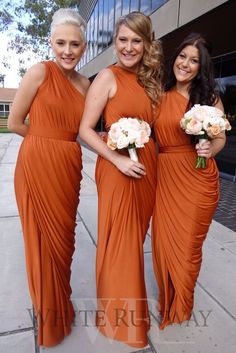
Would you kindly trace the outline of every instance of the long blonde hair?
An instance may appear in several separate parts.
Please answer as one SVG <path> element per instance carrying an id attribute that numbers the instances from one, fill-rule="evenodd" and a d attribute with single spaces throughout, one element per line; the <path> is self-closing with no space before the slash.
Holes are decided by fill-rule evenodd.
<path id="1" fill-rule="evenodd" d="M 159 40 L 155 40 L 154 35 L 152 28 L 152 23 L 150 17 L 145 15 L 140 12 L 135 11 L 119 18 L 116 23 L 114 36 L 114 40 L 116 39 L 121 25 L 125 25 L 143 39 L 145 48 L 143 57 L 141 61 L 137 76 L 139 84 L 144 88 L 151 101 L 152 105 L 155 107 L 160 100 L 162 92 L 163 58 L 162 48 Z"/>

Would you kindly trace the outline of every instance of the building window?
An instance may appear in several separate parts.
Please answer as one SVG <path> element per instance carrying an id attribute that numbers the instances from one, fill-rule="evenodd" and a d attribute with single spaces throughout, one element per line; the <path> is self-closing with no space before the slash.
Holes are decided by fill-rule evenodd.
<path id="1" fill-rule="evenodd" d="M 138 0 L 130 0 L 130 12 L 135 11 L 139 11 L 140 9 L 140 1 Z"/>
<path id="2" fill-rule="evenodd" d="M 107 41 L 109 46 L 112 43 L 113 33 L 115 22 L 115 13 L 114 0 L 109 0 L 109 9 L 108 26 L 108 36 Z"/>
<path id="3" fill-rule="evenodd" d="M 0 118 L 3 118 L 8 117 L 10 109 L 10 104 L 8 103 L 1 103 L 0 106 Z"/>
<path id="4" fill-rule="evenodd" d="M 98 20 L 99 22 L 98 13 L 98 2 L 95 7 L 94 14 L 94 25 L 93 23 L 94 31 L 94 39 L 93 37 L 94 43 L 94 54 L 93 52 L 94 57 L 96 57 L 98 53 Z"/>
<path id="5" fill-rule="evenodd" d="M 160 7 L 166 2 L 168 1 L 158 0 L 151 0 L 151 10 L 152 12 Z"/>
<path id="6" fill-rule="evenodd" d="M 122 12 L 122 8 L 121 4 L 122 0 L 117 0 L 115 6 L 115 21 L 117 21 L 119 17 L 120 17 Z"/>
<path id="7" fill-rule="evenodd" d="M 99 13 L 98 30 L 98 53 L 100 53 L 103 49 L 103 10 L 103 0 L 99 0 L 98 3 Z"/>
<path id="8" fill-rule="evenodd" d="M 122 3 L 122 16 L 123 16 L 129 13 L 130 11 L 130 1 L 128 0 L 123 0 Z"/>
<path id="9" fill-rule="evenodd" d="M 141 4 L 140 11 L 147 15 L 149 15 L 151 11 L 151 0 L 143 0 L 145 1 L 141 1 Z"/>
<path id="10" fill-rule="evenodd" d="M 95 12 L 93 12 L 91 18 L 91 25 L 90 29 L 91 33 L 91 45 L 90 49 L 91 47 L 90 56 L 90 60 L 94 58 L 94 54 L 95 38 L 95 25 L 94 27 L 95 21 Z"/>

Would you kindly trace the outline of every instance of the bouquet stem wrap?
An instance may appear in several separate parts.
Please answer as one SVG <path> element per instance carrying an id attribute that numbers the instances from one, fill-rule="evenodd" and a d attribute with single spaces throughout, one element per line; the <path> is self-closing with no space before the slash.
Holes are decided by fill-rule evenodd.
<path id="1" fill-rule="evenodd" d="M 132 161 L 138 162 L 138 158 L 136 148 L 132 146 L 133 147 L 128 147 L 128 150 L 130 158 Z"/>
<path id="2" fill-rule="evenodd" d="M 198 156 L 196 162 L 196 168 L 201 168 L 205 169 L 207 166 L 207 161 L 206 157 L 200 156 Z M 200 139 L 199 137 L 199 144 L 201 145 L 208 141 L 208 137 L 205 133 Z"/>

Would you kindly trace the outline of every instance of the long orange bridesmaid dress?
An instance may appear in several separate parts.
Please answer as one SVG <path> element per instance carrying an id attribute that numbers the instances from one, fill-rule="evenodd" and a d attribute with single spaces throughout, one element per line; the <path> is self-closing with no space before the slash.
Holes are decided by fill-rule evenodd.
<path id="1" fill-rule="evenodd" d="M 76 224 L 76 214 L 79 198 L 82 162 L 80 145 L 76 141 L 77 135 L 84 105 L 84 96 L 70 83 L 54 61 L 43 62 L 46 67 L 46 76 L 35 97 L 30 110 L 29 117 L 30 125 L 28 133 L 24 139 L 19 152 L 15 173 L 15 192 L 23 229 L 29 289 L 38 323 L 38 345 L 52 346 L 60 342 L 71 330 L 71 326 L 75 313 L 70 298 L 71 292 L 70 281 L 72 256 L 74 251 L 74 232 Z"/>
<path id="2" fill-rule="evenodd" d="M 172 323 L 179 323 L 185 320 L 189 320 L 192 312 L 195 286 L 201 266 L 202 256 L 202 247 L 218 202 L 219 194 L 219 173 L 214 159 L 209 159 L 207 169 L 195 169 L 197 155 L 188 135 L 180 128 L 180 119 L 185 114 L 188 100 L 173 88 L 164 95 L 159 114 L 154 127 L 157 140 L 160 147 L 157 164 L 157 179 L 156 200 L 153 217 L 152 232 L 152 241 L 154 269 L 159 289 L 159 301 L 161 313 L 163 317 L 160 327 L 161 329 Z"/>
<path id="3" fill-rule="evenodd" d="M 101 333 L 110 338 L 122 341 L 130 346 L 141 347 L 147 345 L 147 332 L 149 328 L 149 321 L 148 308 L 144 278 L 144 257 L 143 246 L 154 206 L 156 179 L 156 154 L 154 142 L 151 138 L 145 147 L 137 150 L 139 160 L 146 168 L 146 175 L 140 179 L 129 177 L 120 172 L 114 165 L 102 157 L 98 157 L 96 169 L 96 180 L 98 192 L 98 242 L 96 262 L 96 274 L 98 303 L 97 326 Z M 144 90 L 137 82 L 136 74 L 128 71 L 118 66 L 111 66 L 117 85 L 117 91 L 114 97 L 109 100 L 104 111 L 104 115 L 107 131 L 111 125 L 122 117 L 138 117 L 153 125 L 153 116 L 150 101 Z M 128 154 L 127 150 L 121 153 Z"/>

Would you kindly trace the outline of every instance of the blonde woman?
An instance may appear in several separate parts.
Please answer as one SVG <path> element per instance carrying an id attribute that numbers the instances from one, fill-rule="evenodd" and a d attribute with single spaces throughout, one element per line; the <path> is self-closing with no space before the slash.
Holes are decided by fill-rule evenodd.
<path id="1" fill-rule="evenodd" d="M 117 58 L 117 64 L 101 71 L 92 84 L 87 97 L 83 116 L 80 127 L 80 136 L 88 144 L 97 151 L 99 155 L 96 168 L 96 180 L 98 192 L 98 241 L 96 267 L 97 293 L 98 301 L 97 325 L 100 332 L 106 336 L 122 341 L 134 347 L 143 347 L 147 345 L 147 333 L 150 326 L 144 278 L 144 260 L 143 245 L 153 209 L 156 183 L 156 155 L 154 142 L 151 138 L 144 148 L 138 150 L 138 156 L 139 162 L 132 161 L 128 156 L 127 150 L 120 152 L 110 150 L 94 130 L 101 113 L 104 113 L 107 132 L 111 125 L 122 117 L 137 117 L 147 122 L 152 126 L 154 119 L 154 113 L 161 91 L 160 83 L 161 69 L 161 51 L 159 42 L 153 39 L 152 25 L 150 18 L 139 12 L 133 12 L 119 19 L 116 25 L 114 40 Z"/>
<path id="2" fill-rule="evenodd" d="M 55 57 L 55 61 L 48 61 L 37 64 L 28 71 L 23 79 L 14 101 L 9 119 L 9 128 L 14 132 L 24 137 L 18 157 L 15 174 L 15 188 L 17 201 L 23 229 L 28 279 L 30 292 L 36 316 L 38 320 L 38 345 L 51 346 L 58 344 L 64 337 L 70 333 L 74 315 L 74 311 L 70 297 L 71 292 L 70 281 L 70 269 L 74 247 L 74 235 L 77 205 L 78 206 L 82 164 L 80 146 L 76 141 L 80 121 L 84 106 L 84 99 L 89 83 L 87 79 L 76 72 L 75 68 L 79 61 L 86 47 L 85 38 L 85 23 L 78 13 L 69 9 L 60 9 L 54 14 L 51 29 L 51 44 Z M 29 112 L 30 125 L 25 125 L 24 120 Z"/>

